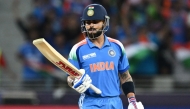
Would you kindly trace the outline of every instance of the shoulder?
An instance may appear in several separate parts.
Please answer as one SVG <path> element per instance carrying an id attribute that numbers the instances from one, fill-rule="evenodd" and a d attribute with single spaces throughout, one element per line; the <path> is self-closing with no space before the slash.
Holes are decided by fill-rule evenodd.
<path id="1" fill-rule="evenodd" d="M 122 54 L 125 54 L 126 53 L 125 48 L 122 43 L 118 40 L 113 38 L 107 37 L 110 42 L 113 43 L 114 43 L 119 46 L 120 49 Z"/>
<path id="2" fill-rule="evenodd" d="M 87 40 L 85 39 L 83 39 L 83 40 L 74 45 L 75 46 L 81 46 L 87 44 Z"/>
<path id="3" fill-rule="evenodd" d="M 79 47 L 80 48 L 82 46 L 87 44 L 87 43 L 86 39 L 83 40 L 75 44 L 72 48 L 70 52 L 69 57 L 71 59 L 73 59 L 73 57 L 76 57 L 76 53 Z"/>
<path id="4" fill-rule="evenodd" d="M 75 51 L 80 47 L 87 44 L 87 43 L 86 39 L 83 40 L 77 43 L 72 47 L 71 51 L 74 50 Z"/>
<path id="5" fill-rule="evenodd" d="M 124 49 L 124 47 L 122 43 L 118 40 L 113 38 L 107 37 L 107 38 L 111 43 L 115 43 L 116 44 L 120 47 L 122 48 L 120 49 Z"/>

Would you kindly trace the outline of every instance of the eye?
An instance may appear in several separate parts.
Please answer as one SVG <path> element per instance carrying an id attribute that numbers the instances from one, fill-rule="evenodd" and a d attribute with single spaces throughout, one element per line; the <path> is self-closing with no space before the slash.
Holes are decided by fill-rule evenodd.
<path id="1" fill-rule="evenodd" d="M 88 21 L 85 22 L 86 25 L 90 25 L 92 23 Z"/>
<path id="2" fill-rule="evenodd" d="M 92 23 L 96 24 L 100 22 L 101 21 L 97 20 Z"/>
<path id="3" fill-rule="evenodd" d="M 91 23 L 94 24 L 99 24 L 97 23 L 101 22 L 101 20 L 95 20 L 91 21 L 85 21 L 85 25 L 90 25 Z"/>

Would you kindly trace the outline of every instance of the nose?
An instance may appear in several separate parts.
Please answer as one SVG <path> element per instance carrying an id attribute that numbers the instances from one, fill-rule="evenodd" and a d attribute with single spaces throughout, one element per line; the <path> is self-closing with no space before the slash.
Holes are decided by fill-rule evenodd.
<path id="1" fill-rule="evenodd" d="M 94 23 L 92 22 L 88 25 L 91 27 L 95 26 L 94 25 Z"/>

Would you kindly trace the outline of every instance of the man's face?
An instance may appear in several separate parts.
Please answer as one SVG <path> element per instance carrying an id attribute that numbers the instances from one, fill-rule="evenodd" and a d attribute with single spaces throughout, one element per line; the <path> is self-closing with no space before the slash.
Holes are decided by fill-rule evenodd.
<path id="1" fill-rule="evenodd" d="M 92 20 L 88 20 L 83 23 L 85 23 L 86 31 L 87 29 L 87 34 L 90 38 L 95 39 L 96 38 L 102 34 L 103 25 L 103 21 L 101 20 L 94 20 L 90 21 Z"/>

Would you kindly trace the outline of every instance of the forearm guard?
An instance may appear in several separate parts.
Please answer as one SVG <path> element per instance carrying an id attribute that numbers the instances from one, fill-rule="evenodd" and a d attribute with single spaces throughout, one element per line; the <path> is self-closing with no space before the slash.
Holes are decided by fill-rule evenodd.
<path id="1" fill-rule="evenodd" d="M 133 92 L 131 93 L 135 93 L 134 87 L 135 89 L 134 84 L 133 82 L 126 82 L 122 84 L 122 88 L 125 95 L 128 95 L 126 94 Z"/>

